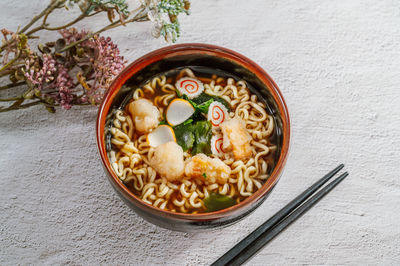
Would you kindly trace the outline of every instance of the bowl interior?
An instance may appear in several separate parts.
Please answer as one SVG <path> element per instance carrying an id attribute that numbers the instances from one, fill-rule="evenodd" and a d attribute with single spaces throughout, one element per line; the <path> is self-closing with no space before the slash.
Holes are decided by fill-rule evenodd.
<path id="1" fill-rule="evenodd" d="M 126 68 L 114 82 L 99 111 L 99 116 L 105 116 L 104 121 L 104 127 L 101 127 L 104 147 L 107 153 L 111 150 L 111 146 L 110 142 L 111 136 L 108 130 L 111 124 L 114 111 L 124 106 L 134 90 L 141 87 L 147 81 L 161 73 L 172 71 L 178 68 L 190 68 L 196 72 L 206 72 L 212 69 L 219 75 L 232 77 L 238 80 L 242 79 L 246 81 L 251 92 L 257 95 L 260 100 L 266 103 L 269 113 L 272 114 L 275 120 L 276 128 L 273 138 L 273 142 L 277 144 L 277 149 L 274 155 L 275 167 L 269 171 L 270 177 L 263 186 L 251 196 L 239 204 L 217 212 L 230 211 L 227 209 L 234 209 L 249 202 L 260 197 L 273 187 L 278 179 L 286 159 L 289 141 L 289 119 L 284 101 L 276 85 L 268 75 L 260 67 L 250 60 L 240 55 L 228 50 L 215 47 L 214 48 L 200 49 L 197 47 L 186 47 L 186 49 L 165 49 L 161 49 L 139 59 Z M 109 163 L 109 158 L 103 158 L 103 163 Z M 110 171 L 111 167 L 105 167 Z"/>

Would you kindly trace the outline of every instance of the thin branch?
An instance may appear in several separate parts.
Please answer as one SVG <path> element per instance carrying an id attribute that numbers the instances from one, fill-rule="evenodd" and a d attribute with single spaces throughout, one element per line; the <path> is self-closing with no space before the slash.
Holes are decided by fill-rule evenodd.
<path id="1" fill-rule="evenodd" d="M 94 104 L 88 103 L 74 103 L 75 106 L 91 106 Z"/>
<path id="2" fill-rule="evenodd" d="M 3 98 L 5 99 L 0 98 L 0 102 L 15 101 L 23 99 L 23 96 L 16 96 L 18 97 L 7 98 Z"/>
<path id="3" fill-rule="evenodd" d="M 61 53 L 83 42 L 89 39 L 95 35 L 100 33 L 108 29 L 108 27 L 110 27 L 116 25 L 119 21 L 112 23 L 108 25 L 100 30 L 94 33 L 90 33 L 88 34 L 83 38 L 75 42 L 71 43 L 60 50 L 55 52 L 57 53 Z"/>
<path id="4" fill-rule="evenodd" d="M 54 31 L 66 28 L 71 26 L 78 22 L 86 17 L 88 17 L 87 13 L 88 9 L 89 11 L 90 5 L 86 10 L 82 12 L 82 14 L 72 21 L 64 25 L 56 27 L 47 27 L 48 24 L 46 23 L 48 15 L 47 14 L 43 20 L 43 24 L 38 27 L 33 29 L 27 33 L 28 36 L 38 31 L 43 29 L 51 31 Z"/>
<path id="5" fill-rule="evenodd" d="M 47 25 L 47 20 L 49 16 L 55 8 L 58 8 L 56 7 L 53 8 L 47 12 L 47 13 L 44 17 L 42 23 L 43 26 Z"/>
<path id="6" fill-rule="evenodd" d="M 56 104 L 50 105 L 40 100 L 29 103 L 16 106 L 11 106 L 7 108 L 0 108 L 0 113 L 5 112 L 22 109 L 29 108 L 29 107 L 37 105 L 42 104 L 47 107 L 56 107 L 60 105 L 58 104 Z M 93 104 L 87 103 L 74 103 L 74 106 L 90 106 Z"/>
<path id="7" fill-rule="evenodd" d="M 15 87 L 22 86 L 22 85 L 26 85 L 26 82 L 24 81 L 16 83 L 11 83 L 0 87 L 0 91 L 3 90 L 4 90 Z"/>
<path id="8" fill-rule="evenodd" d="M 11 106 L 7 108 L 1 109 L 0 108 L 0 113 L 14 110 L 23 109 L 36 105 L 43 103 L 40 101 L 35 101 L 33 102 L 21 105 L 15 106 Z"/>
<path id="9" fill-rule="evenodd" d="M 138 13 L 134 18 L 124 21 L 124 23 L 123 23 L 119 20 L 112 23 L 104 27 L 96 32 L 88 34 L 83 38 L 66 46 L 60 50 L 55 52 L 61 53 L 89 39 L 96 35 L 97 35 L 107 30 L 123 25 L 133 22 L 137 21 L 141 21 L 148 16 L 145 14 L 141 14 L 143 10 L 139 12 Z"/>
<path id="10" fill-rule="evenodd" d="M 7 75 L 13 73 L 13 70 L 12 70 L 8 69 L 10 70 L 5 71 L 2 73 L 0 73 L 0 77 L 6 76 Z"/>
<path id="11" fill-rule="evenodd" d="M 39 25 L 40 26 L 34 28 L 30 31 L 27 33 L 28 38 L 31 34 L 32 34 L 38 31 L 42 30 L 46 27 L 45 24 L 43 24 Z"/>
<path id="12" fill-rule="evenodd" d="M 16 61 L 19 59 L 19 55 L 16 55 L 15 57 L 0 69 L 0 73 L 5 70 Z"/>
<path id="13" fill-rule="evenodd" d="M 96 15 L 102 12 L 103 12 L 103 10 L 99 10 L 91 14 L 87 15 L 87 17 L 91 17 Z"/>
<path id="14" fill-rule="evenodd" d="M 48 16 L 49 13 L 63 2 L 65 2 L 65 0 L 54 0 L 56 1 L 52 1 L 52 3 L 45 8 L 41 13 L 33 18 L 20 32 L 20 33 L 24 33 L 27 30 L 36 22 L 41 18 L 44 16 Z"/>
<path id="15" fill-rule="evenodd" d="M 36 16 L 25 26 L 23 28 L 20 32 L 18 29 L 16 33 L 23 33 L 27 30 L 35 23 L 44 16 L 46 16 L 45 17 L 41 25 L 36 28 L 38 28 L 42 29 L 45 24 L 46 21 L 49 14 L 56 8 L 60 6 L 60 4 L 64 3 L 67 0 L 51 0 L 52 3 L 45 8 L 40 14 Z M 10 43 L 6 42 L 2 45 L 1 44 L 0 51 L 1 51 Z M 32 31 L 33 30 L 29 31 L 32 32 Z"/>
<path id="16" fill-rule="evenodd" d="M 84 18 L 86 17 L 84 16 L 86 15 L 82 14 L 74 20 L 64 25 L 56 27 L 49 27 L 45 26 L 44 29 L 51 31 L 54 31 L 62 29 L 69 27 L 78 22 Z"/>
<path id="17" fill-rule="evenodd" d="M 64 0 L 58 0 L 58 3 L 54 3 L 56 4 L 50 8 L 44 16 L 42 23 L 42 24 L 28 32 L 26 35 L 29 36 L 34 33 L 41 30 L 46 29 L 47 29 L 47 21 L 48 17 L 54 9 L 59 8 L 60 8 L 60 5 L 66 1 Z M 76 23 L 75 21 L 74 23 Z"/>

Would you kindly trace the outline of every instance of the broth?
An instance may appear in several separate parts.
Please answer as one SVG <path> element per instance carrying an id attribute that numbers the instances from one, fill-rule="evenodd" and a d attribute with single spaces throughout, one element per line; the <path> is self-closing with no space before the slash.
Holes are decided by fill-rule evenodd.
<path id="1" fill-rule="evenodd" d="M 191 67 L 187 68 L 177 68 L 157 75 L 131 91 L 123 101 L 119 110 L 115 111 L 110 128 L 111 133 L 108 140 L 110 145 L 109 156 L 113 169 L 118 176 L 131 191 L 145 202 L 161 209 L 185 213 L 197 213 L 214 211 L 234 205 L 242 201 L 259 189 L 271 173 L 278 158 L 277 146 L 278 130 L 272 110 L 256 90 L 239 78 L 223 71 L 202 67 Z M 152 128 L 145 133 L 137 131 L 142 127 L 146 127 L 146 123 L 136 123 L 145 109 L 132 107 L 140 103 L 149 108 L 149 114 L 156 110 L 149 105 L 155 106 L 162 117 L 157 117 L 157 125 L 150 123 L 151 119 L 144 119 Z M 188 90 L 184 91 L 176 82 L 182 80 L 196 82 L 205 88 L 198 96 Z M 168 143 L 172 151 L 161 150 L 165 143 L 151 147 L 152 141 L 159 142 L 155 135 L 175 137 L 176 143 Z M 177 112 L 181 114 L 173 118 L 174 108 L 185 110 L 195 109 L 193 115 L 178 124 L 172 124 L 172 118 L 181 119 L 185 112 Z M 184 165 L 183 174 L 171 175 L 182 162 Z M 226 116 L 220 124 L 214 125 L 218 113 Z M 214 117 L 214 110 L 220 110 Z M 195 138 L 191 143 L 187 139 Z M 157 134 L 161 129 L 163 133 Z M 176 153 L 171 152 L 176 149 Z M 183 154 L 181 159 L 181 149 Z"/>

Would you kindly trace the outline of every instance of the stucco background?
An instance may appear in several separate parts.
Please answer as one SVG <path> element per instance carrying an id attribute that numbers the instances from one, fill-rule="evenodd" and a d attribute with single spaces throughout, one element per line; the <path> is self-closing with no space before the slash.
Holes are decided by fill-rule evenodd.
<path id="1" fill-rule="evenodd" d="M 261 65 L 273 78 L 281 89 L 289 107 L 292 123 L 292 138 L 290 156 L 280 181 L 271 195 L 256 211 L 238 224 L 212 232 L 187 234 L 165 230 L 147 223 L 130 210 L 117 196 L 106 179 L 96 149 L 94 128 L 97 108 L 74 108 L 70 111 L 58 110 L 56 114 L 51 114 L 39 107 L 0 115 L 0 265 L 33 264 L 55 265 L 60 264 L 206 265 L 211 263 L 321 176 L 343 161 L 351 175 L 322 201 L 249 261 L 248 265 L 295 265 L 299 264 L 360 265 L 400 265 L 400 183 L 399 179 L 400 117 L 400 2 L 396 0 L 303 1 L 289 0 L 255 0 L 251 1 L 227 0 L 192 1 L 192 15 L 181 18 L 183 34 L 177 43 L 202 42 L 225 46 L 246 55 Z M 151 38 L 149 23 L 143 23 L 107 32 L 119 45 L 122 53 L 130 62 L 148 52 L 167 45 L 163 40 Z M 27 23 L 32 16 L 42 10 L 48 1 L 1 0 L 0 5 L 0 26 L 15 30 L 18 25 Z M 105 19 L 93 18 L 92 22 L 79 25 L 93 30 L 99 28 Z M 67 19 L 59 16 L 51 20 L 61 22 Z M 52 40 L 57 33 L 45 37 Z"/>

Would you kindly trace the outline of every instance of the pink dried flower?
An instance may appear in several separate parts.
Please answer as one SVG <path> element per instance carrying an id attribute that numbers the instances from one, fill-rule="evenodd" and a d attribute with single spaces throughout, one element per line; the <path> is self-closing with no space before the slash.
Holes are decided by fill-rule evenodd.
<path id="1" fill-rule="evenodd" d="M 120 52 L 116 44 L 112 42 L 110 37 L 105 38 L 96 35 L 81 43 L 80 47 L 84 48 L 86 52 L 85 56 L 82 56 L 81 61 L 92 65 L 93 73 L 87 80 L 93 80 L 91 84 L 87 84 L 90 88 L 86 91 L 87 97 L 83 97 L 79 100 L 95 104 L 100 103 L 103 97 L 105 92 L 111 83 L 114 77 L 119 74 L 125 65 L 124 57 L 120 56 Z M 84 30 L 78 31 L 74 28 L 70 28 L 59 31 L 66 43 L 67 44 L 78 41 L 85 37 L 89 32 Z M 89 50 L 93 51 L 91 53 L 87 52 Z"/>
<path id="2" fill-rule="evenodd" d="M 59 32 L 65 41 L 67 45 L 74 42 L 78 41 L 85 37 L 89 32 L 85 30 L 81 30 L 79 33 L 76 28 L 69 28 L 67 29 L 63 29 L 59 30 Z"/>
<path id="3" fill-rule="evenodd" d="M 57 87 L 59 93 L 56 98 L 58 99 L 56 99 L 64 109 L 69 110 L 72 106 L 72 102 L 74 98 L 74 96 L 72 92 L 72 90 L 75 86 L 72 79 L 68 73 L 67 69 L 61 64 L 58 64 L 58 75 L 56 81 L 56 89 Z"/>
<path id="4" fill-rule="evenodd" d="M 3 28 L 0 32 L 3 34 L 2 47 L 0 50 L 1 64 L 3 67 L 11 63 L 11 65 L 5 68 L 9 71 L 12 70 L 17 70 L 19 65 L 24 63 L 26 57 L 33 53 L 32 52 L 28 44 L 28 39 L 26 35 L 22 33 L 19 34 L 8 30 Z"/>
<path id="5" fill-rule="evenodd" d="M 52 56 L 48 54 L 43 54 L 43 65 L 40 70 L 38 67 L 37 57 L 32 56 L 27 58 L 25 62 L 25 76 L 32 84 L 37 85 L 37 87 L 40 91 L 44 87 L 46 83 L 51 83 L 55 79 L 55 75 L 57 71 L 56 64 L 57 64 L 55 60 Z"/>
<path id="6" fill-rule="evenodd" d="M 25 78 L 38 93 L 37 97 L 40 97 L 45 100 L 59 105 L 63 108 L 68 110 L 75 104 L 89 103 L 94 104 L 100 103 L 105 93 L 115 76 L 124 68 L 125 62 L 116 44 L 112 43 L 111 38 L 100 37 L 96 35 L 77 45 L 77 49 L 80 49 L 80 53 L 67 51 L 65 54 L 57 55 L 61 58 L 57 58 L 52 54 L 43 54 L 42 59 L 36 54 L 31 53 L 25 58 L 24 71 Z M 73 28 L 59 31 L 67 45 L 80 40 L 86 36 L 88 32 L 83 30 L 79 32 Z M 71 73 L 77 73 L 75 81 Z M 83 87 L 77 87 L 80 83 Z"/>
<path id="7" fill-rule="evenodd" d="M 43 54 L 43 62 L 41 67 L 39 67 L 38 57 L 34 57 L 28 58 L 25 63 L 25 76 L 35 87 L 41 94 L 42 97 L 54 99 L 53 100 L 60 105 L 65 109 L 70 109 L 74 96 L 72 90 L 75 86 L 73 80 L 70 76 L 66 67 L 55 60 L 52 55 L 47 54 Z"/>
<path id="8" fill-rule="evenodd" d="M 91 89 L 88 93 L 89 97 L 96 103 L 100 103 L 106 90 L 112 82 L 113 78 L 121 72 L 125 65 L 125 62 L 123 57 L 119 55 L 120 52 L 116 44 L 112 42 L 110 37 L 105 38 L 95 36 L 93 41 L 95 45 L 95 51 L 93 63 L 94 71 L 94 81 Z"/>

